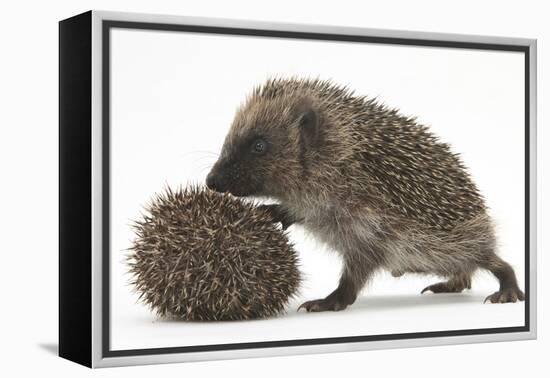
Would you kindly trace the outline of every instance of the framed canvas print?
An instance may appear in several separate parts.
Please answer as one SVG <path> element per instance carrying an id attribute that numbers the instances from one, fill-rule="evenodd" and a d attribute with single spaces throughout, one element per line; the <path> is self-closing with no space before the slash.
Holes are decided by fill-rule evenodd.
<path id="1" fill-rule="evenodd" d="M 59 22 L 60 207 L 59 338 L 61 356 L 87 366 L 96 367 L 526 339 L 536 337 L 536 41 L 530 39 L 414 32 L 91 11 Z"/>

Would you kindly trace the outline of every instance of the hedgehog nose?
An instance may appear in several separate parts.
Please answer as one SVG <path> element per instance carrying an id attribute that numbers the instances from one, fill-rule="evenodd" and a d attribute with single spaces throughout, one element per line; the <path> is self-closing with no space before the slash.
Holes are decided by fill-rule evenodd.
<path id="1" fill-rule="evenodd" d="M 215 190 L 215 178 L 212 172 L 211 172 L 207 175 L 206 180 L 206 186 L 210 189 Z"/>
<path id="2" fill-rule="evenodd" d="M 219 178 L 212 172 L 211 172 L 207 175 L 206 182 L 206 186 L 210 189 L 218 192 L 222 192 L 224 191 L 222 186 L 223 186 Z"/>

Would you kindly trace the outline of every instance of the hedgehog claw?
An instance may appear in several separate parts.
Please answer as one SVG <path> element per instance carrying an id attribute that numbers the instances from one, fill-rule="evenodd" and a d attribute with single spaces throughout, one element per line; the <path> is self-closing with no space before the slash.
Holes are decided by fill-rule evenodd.
<path id="1" fill-rule="evenodd" d="M 298 311 L 303 308 L 308 312 L 336 311 L 344 310 L 348 305 L 343 304 L 336 300 L 329 297 L 329 298 L 307 301 L 300 305 L 297 310 Z"/>
<path id="2" fill-rule="evenodd" d="M 430 285 L 424 288 L 421 292 L 421 294 L 425 293 L 426 291 L 430 291 L 435 294 L 438 293 L 459 293 L 466 289 L 471 289 L 471 280 L 469 276 L 463 275 L 457 275 L 445 282 L 441 282 Z"/>
<path id="3" fill-rule="evenodd" d="M 483 303 L 487 303 L 488 301 L 491 303 L 514 303 L 518 301 L 524 301 L 525 297 L 524 293 L 518 288 L 509 288 L 498 291 L 486 297 Z"/>
<path id="4" fill-rule="evenodd" d="M 428 291 L 430 291 L 435 294 L 438 293 L 459 293 L 463 291 L 464 287 L 457 285 L 453 285 L 447 282 L 442 282 L 434 284 L 433 284 L 426 287 L 421 291 L 421 295 Z"/>
<path id="5" fill-rule="evenodd" d="M 268 205 L 260 205 L 259 208 L 264 211 L 268 212 L 273 219 L 273 223 L 281 223 L 282 229 L 285 230 L 292 225 L 298 221 L 292 217 L 281 205 L 273 204 Z"/>
<path id="6" fill-rule="evenodd" d="M 306 307 L 307 302 L 306 302 L 304 303 L 303 303 L 298 307 L 296 311 L 299 312 L 302 308 L 306 309 L 307 312 L 307 305 Z"/>

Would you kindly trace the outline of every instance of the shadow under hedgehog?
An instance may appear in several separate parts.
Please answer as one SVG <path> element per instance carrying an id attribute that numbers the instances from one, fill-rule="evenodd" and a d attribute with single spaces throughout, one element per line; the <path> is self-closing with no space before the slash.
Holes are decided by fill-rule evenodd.
<path id="1" fill-rule="evenodd" d="M 224 142 L 219 158 L 208 175 L 206 183 L 209 188 L 239 196 L 266 196 L 278 200 L 278 205 L 264 205 L 284 228 L 294 223 L 300 223 L 317 238 L 341 254 L 344 264 L 338 287 L 325 298 L 305 302 L 299 307 L 311 311 L 341 310 L 354 303 L 359 292 L 377 269 L 387 269 L 395 276 L 410 273 L 434 274 L 449 279 L 424 288 L 435 293 L 458 292 L 471 287 L 471 276 L 478 267 L 491 271 L 500 282 L 500 289 L 487 297 L 486 301 L 501 303 L 524 300 L 524 293 L 520 290 L 512 267 L 497 256 L 494 228 L 483 199 L 458 155 L 453 152 L 423 125 L 391 108 L 328 81 L 292 78 L 288 79 L 272 79 L 255 88 L 238 111 Z"/>

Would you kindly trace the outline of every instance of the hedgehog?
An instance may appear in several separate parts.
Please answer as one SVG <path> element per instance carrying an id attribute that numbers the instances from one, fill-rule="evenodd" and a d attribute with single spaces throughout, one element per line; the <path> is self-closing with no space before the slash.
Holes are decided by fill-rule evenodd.
<path id="1" fill-rule="evenodd" d="M 485 302 L 502 303 L 524 300 L 524 293 L 520 291 L 513 268 L 497 255 L 494 226 L 484 199 L 459 155 L 414 117 L 407 116 L 373 98 L 357 94 L 347 86 L 341 86 L 329 80 L 293 77 L 271 79 L 255 87 L 238 109 L 223 143 L 219 157 L 206 178 L 206 185 L 213 190 L 232 193 L 236 196 L 256 196 L 272 198 L 276 202 L 269 210 L 275 222 L 281 222 L 284 228 L 296 223 L 342 257 L 342 271 L 337 288 L 325 298 L 307 301 L 298 308 L 309 312 L 342 310 L 355 302 L 358 294 L 378 270 L 388 270 L 396 277 L 408 273 L 430 274 L 443 277 L 444 281 L 429 286 L 420 292 L 455 293 L 471 288 L 471 276 L 479 268 L 491 271 L 501 284 L 499 290 L 487 297 Z"/>
<path id="2" fill-rule="evenodd" d="M 285 232 L 273 222 L 268 205 L 257 206 L 253 203 L 243 201 L 231 195 L 218 193 L 198 186 L 174 189 L 168 187 L 161 193 L 155 195 L 146 207 L 142 218 L 131 223 L 136 234 L 126 258 L 132 278 L 131 282 L 140 299 L 161 317 L 194 321 L 240 320 L 271 317 L 282 313 L 290 298 L 296 295 L 301 280 L 297 255 Z"/>

